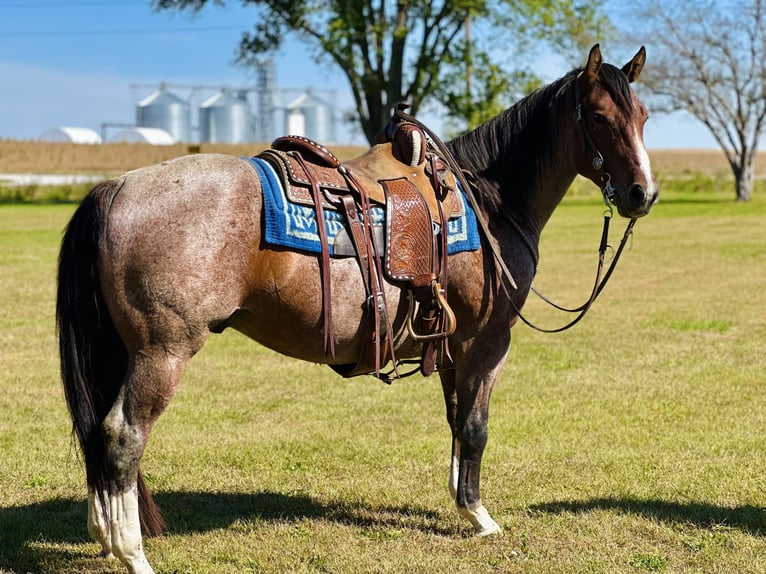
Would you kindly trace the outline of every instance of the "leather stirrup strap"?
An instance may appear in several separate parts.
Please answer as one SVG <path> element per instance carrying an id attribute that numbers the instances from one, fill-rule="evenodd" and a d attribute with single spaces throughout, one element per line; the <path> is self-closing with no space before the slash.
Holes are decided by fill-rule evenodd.
<path id="1" fill-rule="evenodd" d="M 439 278 L 445 300 L 447 299 L 448 279 L 448 221 L 443 208 L 443 201 L 446 194 L 442 194 L 443 187 L 438 174 L 437 163 L 437 157 L 434 153 L 430 157 L 432 186 L 437 197 L 437 202 L 440 221 L 440 239 L 435 260 L 435 273 Z M 430 376 L 436 368 L 437 354 L 439 354 L 441 359 L 446 359 L 452 364 L 452 358 L 449 351 L 448 336 L 439 341 L 431 340 L 423 342 L 420 370 L 423 376 Z M 437 324 L 434 330 L 444 331 L 445 313 L 436 313 L 436 305 L 429 309 L 431 317 L 425 316 L 424 320 L 436 320 Z"/>
<path id="2" fill-rule="evenodd" d="M 392 337 L 393 328 L 387 312 L 388 307 L 385 293 L 382 263 L 382 255 L 372 228 L 372 210 L 370 202 L 364 187 L 348 167 L 341 163 L 340 170 L 348 182 L 350 187 L 357 192 L 364 221 L 362 226 L 365 243 L 368 247 L 369 255 L 368 259 L 370 288 L 370 301 L 369 306 L 373 308 L 374 324 L 375 366 L 376 376 L 380 377 L 381 370 L 388 358 L 392 361 L 395 372 L 398 378 L 397 366 Z"/>
<path id="3" fill-rule="evenodd" d="M 439 213 L 441 225 L 441 252 L 439 255 L 438 260 L 441 264 L 440 274 L 442 287 L 445 300 L 448 300 L 448 287 L 449 281 L 448 262 L 449 258 L 448 249 L 448 219 L 444 210 L 444 202 L 448 191 L 441 183 L 437 170 L 437 155 L 431 155 L 433 184 L 436 193 L 439 195 L 438 200 Z M 441 360 L 446 359 L 452 365 L 452 358 L 449 349 L 449 338 L 444 338 L 441 343 Z M 442 323 L 447 318 L 442 313 Z M 443 330 L 445 326 L 439 324 L 439 328 Z M 439 193 L 444 190 L 443 194 Z"/>
<path id="4" fill-rule="evenodd" d="M 356 251 L 358 261 L 365 281 L 365 289 L 369 291 L 369 252 L 368 239 L 369 235 L 365 233 L 364 224 L 360 219 L 354 199 L 348 195 L 344 195 L 340 197 L 340 207 L 349 226 L 350 230 L 350 237 Z"/>

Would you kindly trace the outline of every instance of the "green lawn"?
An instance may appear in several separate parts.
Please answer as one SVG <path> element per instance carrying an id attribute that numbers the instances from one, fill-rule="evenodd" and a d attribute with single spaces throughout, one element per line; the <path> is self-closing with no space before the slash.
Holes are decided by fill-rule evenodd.
<path id="1" fill-rule="evenodd" d="M 438 379 L 411 378 L 389 387 L 370 378 L 343 380 L 327 368 L 283 358 L 232 332 L 213 337 L 189 367 L 181 388 L 155 429 L 142 466 L 172 529 L 165 537 L 146 541 L 146 554 L 159 573 L 323 572 L 344 573 L 625 572 L 766 572 L 766 357 L 766 197 L 759 193 L 750 204 L 733 203 L 730 192 L 675 194 L 670 189 L 649 217 L 638 223 L 632 245 L 590 315 L 571 331 L 555 335 L 539 334 L 522 325 L 514 329 L 513 350 L 493 396 L 482 483 L 485 503 L 506 535 L 476 540 L 454 509 L 446 488 L 450 443 Z M 72 440 L 58 375 L 54 320 L 55 266 L 60 235 L 74 205 L 3 205 L 0 213 L 0 573 L 123 573 L 119 563 L 95 558 L 98 548 L 87 536 L 84 472 Z M 538 288 L 565 304 L 581 304 L 593 280 L 603 207 L 594 193 L 567 198 L 544 234 Z M 565 318 L 530 298 L 526 315 L 549 328 L 561 324 Z M 615 218 L 613 236 L 616 242 L 624 222 Z"/>

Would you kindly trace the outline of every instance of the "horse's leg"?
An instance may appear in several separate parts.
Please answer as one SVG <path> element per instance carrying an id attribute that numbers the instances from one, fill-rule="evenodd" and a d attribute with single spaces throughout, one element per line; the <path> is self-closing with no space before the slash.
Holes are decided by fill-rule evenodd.
<path id="1" fill-rule="evenodd" d="M 452 440 L 451 461 L 448 487 L 451 498 L 455 501 L 457 500 L 457 493 L 459 470 L 459 463 L 460 449 L 459 442 L 456 435 L 457 413 L 457 397 L 455 381 L 456 379 L 454 370 L 446 370 L 439 373 L 442 385 L 446 407 L 446 413 L 451 432 Z"/>
<path id="2" fill-rule="evenodd" d="M 123 562 L 131 574 L 152 574 L 153 570 L 144 556 L 139 516 L 138 477 L 138 464 L 154 424 L 169 402 L 179 383 L 183 369 L 190 355 L 175 353 L 167 345 L 140 350 L 131 355 L 128 374 L 117 398 L 103 424 L 109 482 L 108 508 L 111 549 L 115 556 Z M 95 518 L 97 536 L 104 533 L 102 524 Z M 109 549 L 102 542 L 105 552 Z"/>
<path id="3" fill-rule="evenodd" d="M 480 492 L 480 472 L 481 462 L 487 439 L 488 408 L 491 392 L 496 376 L 504 361 L 507 351 L 507 344 L 504 352 L 499 351 L 493 366 L 482 370 L 481 365 L 491 362 L 491 357 L 478 357 L 478 352 L 464 354 L 456 369 L 443 371 L 441 377 L 448 419 L 452 432 L 452 456 L 449 483 L 450 493 L 455 501 L 459 513 L 474 526 L 476 535 L 483 536 L 501 532 L 501 528 L 491 517 L 482 502 Z"/>
<path id="4" fill-rule="evenodd" d="M 101 556 L 105 558 L 109 558 L 113 557 L 111 542 L 111 536 L 109 528 L 109 518 L 105 508 L 95 490 L 89 489 L 88 496 L 88 531 L 92 538 L 102 546 Z M 106 491 L 103 495 L 103 500 L 108 500 L 108 494 Z"/>

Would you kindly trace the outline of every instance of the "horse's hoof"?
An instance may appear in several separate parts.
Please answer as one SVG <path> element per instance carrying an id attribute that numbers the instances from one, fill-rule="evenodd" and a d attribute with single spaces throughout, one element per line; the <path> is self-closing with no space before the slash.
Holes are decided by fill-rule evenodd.
<path id="1" fill-rule="evenodd" d="M 479 503 L 471 508 L 465 507 L 458 507 L 459 513 L 465 518 L 470 521 L 474 527 L 476 536 L 481 537 L 495 534 L 502 533 L 502 529 L 491 517 L 483 504 Z"/>
<path id="2" fill-rule="evenodd" d="M 476 529 L 475 536 L 479 537 L 498 536 L 503 536 L 503 530 L 498 524 L 493 521 L 493 525 L 486 527 L 482 529 Z"/>

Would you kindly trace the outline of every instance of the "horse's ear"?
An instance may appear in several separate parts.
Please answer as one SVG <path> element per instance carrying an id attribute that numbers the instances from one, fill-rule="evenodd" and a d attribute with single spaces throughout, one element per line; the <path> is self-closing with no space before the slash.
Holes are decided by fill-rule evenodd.
<path id="1" fill-rule="evenodd" d="M 629 82 L 633 82 L 638 80 L 646 60 L 646 51 L 643 45 L 635 55 L 632 60 L 623 66 L 622 70 L 627 77 Z"/>
<path id="2" fill-rule="evenodd" d="M 589 54 L 587 63 L 584 70 L 585 75 L 588 80 L 595 80 L 601 67 L 603 62 L 599 44 L 595 44 L 591 49 Z"/>

